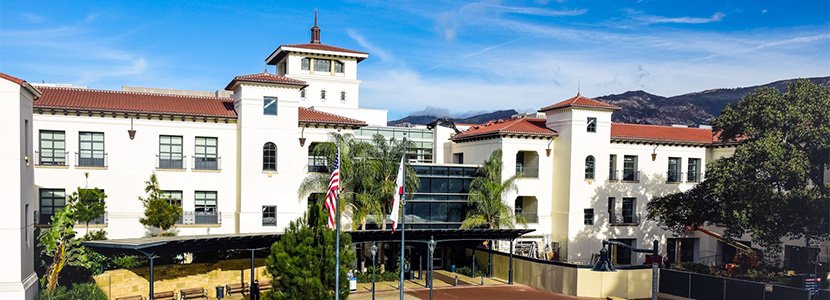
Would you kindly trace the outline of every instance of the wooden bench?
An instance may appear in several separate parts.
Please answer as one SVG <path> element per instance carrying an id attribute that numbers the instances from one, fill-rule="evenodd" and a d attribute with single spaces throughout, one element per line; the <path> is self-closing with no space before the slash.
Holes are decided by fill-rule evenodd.
<path id="1" fill-rule="evenodd" d="M 134 295 L 132 296 L 128 296 L 116 298 L 116 300 L 145 300 L 145 297 L 141 295 Z"/>
<path id="2" fill-rule="evenodd" d="M 249 287 L 247 283 L 235 283 L 233 284 L 228 284 L 224 287 L 226 287 L 226 293 L 229 295 L 237 293 L 245 293 L 249 291 Z"/>
<path id="3" fill-rule="evenodd" d="M 154 293 L 154 299 L 157 300 L 173 300 L 175 299 L 175 295 L 174 291 L 162 291 L 164 292 L 160 292 Z"/>
<path id="4" fill-rule="evenodd" d="M 205 288 L 199 287 L 200 288 L 195 288 L 181 289 L 180 291 L 181 299 L 188 299 L 203 298 L 207 299 L 207 292 Z"/>
<path id="5" fill-rule="evenodd" d="M 266 281 L 260 281 L 259 284 L 259 289 L 260 291 L 269 290 L 272 288 L 272 285 L 270 280 Z"/>

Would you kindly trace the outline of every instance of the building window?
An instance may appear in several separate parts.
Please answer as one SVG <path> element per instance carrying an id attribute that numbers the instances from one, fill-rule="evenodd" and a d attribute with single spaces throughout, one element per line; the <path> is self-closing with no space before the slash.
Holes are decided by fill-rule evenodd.
<path id="1" fill-rule="evenodd" d="M 595 160 L 593 156 L 587 156 L 585 160 L 585 179 L 594 179 L 595 171 Z"/>
<path id="2" fill-rule="evenodd" d="M 59 131 L 41 130 L 40 135 L 39 164 L 44 165 L 66 165 L 65 136 L 65 131 Z"/>
<path id="3" fill-rule="evenodd" d="M 587 132 L 596 132 L 597 120 L 595 117 L 588 117 L 587 120 Z"/>
<path id="4" fill-rule="evenodd" d="M 690 182 L 699 182 L 700 180 L 700 159 L 698 158 L 689 158 L 688 161 L 688 168 L 687 181 Z"/>
<path id="5" fill-rule="evenodd" d="M 277 167 L 277 148 L 275 144 L 271 142 L 264 143 L 263 152 L 263 170 L 276 171 Z"/>
<path id="6" fill-rule="evenodd" d="M 300 95 L 301 99 L 305 99 L 306 97 L 306 89 L 304 88 L 302 89 L 300 89 Z"/>
<path id="7" fill-rule="evenodd" d="M 326 98 L 326 92 L 323 88 L 323 90 L 321 90 L 321 100 L 325 100 Z"/>
<path id="8" fill-rule="evenodd" d="M 690 238 L 668 238 L 666 243 L 668 263 L 672 263 L 693 262 L 694 260 L 695 245 L 696 239 Z"/>
<path id="9" fill-rule="evenodd" d="M 615 181 L 619 179 L 616 168 L 617 162 L 617 156 L 613 154 L 609 156 L 609 180 Z"/>
<path id="10" fill-rule="evenodd" d="M 464 162 L 464 153 L 454 153 L 453 156 L 453 163 L 456 164 L 463 164 Z"/>
<path id="11" fill-rule="evenodd" d="M 310 70 L 310 58 L 302 58 L 301 61 L 301 70 L 305 70 L 306 71 Z"/>
<path id="12" fill-rule="evenodd" d="M 346 99 L 346 93 L 345 91 L 341 91 L 340 95 L 340 99 L 341 101 L 345 101 Z"/>
<path id="13" fill-rule="evenodd" d="M 262 226 L 276 226 L 277 224 L 276 213 L 276 206 L 262 206 Z"/>
<path id="14" fill-rule="evenodd" d="M 668 163 L 667 182 L 680 182 L 681 168 L 681 158 L 674 157 L 669 157 Z"/>
<path id="15" fill-rule="evenodd" d="M 335 147 L 333 143 L 329 142 L 312 142 L 308 150 L 308 172 L 312 172 L 329 173 L 327 157 L 324 154 L 325 149 L 329 147 Z"/>
<path id="16" fill-rule="evenodd" d="M 609 223 L 612 224 L 616 223 L 617 218 L 616 213 L 616 201 L 615 197 L 608 197 L 607 206 L 609 217 Z"/>
<path id="17" fill-rule="evenodd" d="M 218 139 L 215 137 L 195 137 L 195 144 L 194 168 L 202 170 L 219 170 L 218 161 L 219 160 L 218 153 Z"/>
<path id="18" fill-rule="evenodd" d="M 264 96 L 263 113 L 265 115 L 277 115 L 277 98 L 275 97 L 270 97 L 266 96 L 265 98 Z"/>
<path id="19" fill-rule="evenodd" d="M 53 215 L 62 210 L 66 205 L 66 195 L 64 189 L 39 189 L 39 214 L 38 218 L 39 224 L 49 224 Z"/>
<path id="20" fill-rule="evenodd" d="M 584 209 L 584 225 L 594 225 L 594 209 L 592 208 L 590 209 Z"/>
<path id="21" fill-rule="evenodd" d="M 165 190 L 161 192 L 160 198 L 167 200 L 170 204 L 178 207 L 181 212 L 183 210 L 182 205 L 182 199 L 183 195 L 182 191 Z M 183 214 L 182 214 L 177 221 L 177 224 L 182 224 L 182 220 Z"/>
<path id="22" fill-rule="evenodd" d="M 612 264 L 621 265 L 628 265 L 632 264 L 631 258 L 631 252 L 630 248 L 615 246 L 617 245 L 611 245 L 610 250 L 612 260 Z M 633 246 L 637 239 L 611 239 L 610 241 L 620 242 L 629 246 Z"/>
<path id="23" fill-rule="evenodd" d="M 218 224 L 217 203 L 217 192 L 213 191 L 196 191 L 194 196 L 195 204 L 195 224 Z"/>
<path id="24" fill-rule="evenodd" d="M 627 197 L 622 199 L 622 222 L 628 224 L 634 224 L 638 223 L 638 219 L 636 213 L 636 198 L 631 197 Z"/>
<path id="25" fill-rule="evenodd" d="M 77 162 L 79 166 L 88 166 L 105 167 L 104 139 L 104 133 L 100 132 L 79 132 L 79 154 Z"/>
<path id="26" fill-rule="evenodd" d="M 638 166 L 638 156 L 632 156 L 626 155 L 624 157 L 623 176 L 622 180 L 627 181 L 639 181 Z"/>
<path id="27" fill-rule="evenodd" d="M 342 62 L 338 61 L 334 61 L 334 72 L 337 73 L 343 73 L 344 71 L 344 65 Z"/>
<path id="28" fill-rule="evenodd" d="M 330 60 L 322 59 L 314 59 L 314 71 L 317 72 L 331 72 L 331 62 Z"/>
<path id="29" fill-rule="evenodd" d="M 182 141 L 182 136 L 174 136 L 160 135 L 159 142 L 158 168 L 165 169 L 179 169 L 183 168 Z"/>
<path id="30" fill-rule="evenodd" d="M 28 228 L 29 224 L 29 204 L 25 204 L 24 207 L 24 229 L 24 239 L 27 246 L 29 246 L 29 237 L 28 232 L 29 232 Z"/>

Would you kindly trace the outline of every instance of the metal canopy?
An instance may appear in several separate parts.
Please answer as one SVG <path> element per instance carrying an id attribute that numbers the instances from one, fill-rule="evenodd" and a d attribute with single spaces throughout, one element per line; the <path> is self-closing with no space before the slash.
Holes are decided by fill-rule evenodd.
<path id="1" fill-rule="evenodd" d="M 195 253 L 207 251 L 228 250 L 243 250 L 269 248 L 274 242 L 278 240 L 281 234 L 277 233 L 253 233 L 251 234 L 228 234 L 185 236 L 157 237 L 88 241 L 81 243 L 85 246 L 105 255 L 130 254 L 134 251 L 145 255 L 150 254 L 160 255 L 167 254 L 176 254 L 190 252 Z"/>
<path id="2" fill-rule="evenodd" d="M 406 229 L 406 241 L 410 242 L 425 243 L 433 239 L 437 242 L 470 241 L 497 240 L 513 240 L 527 233 L 535 231 L 532 229 Z M 393 233 L 389 230 L 365 230 L 351 232 L 352 243 L 371 242 L 385 242 L 400 241 L 400 230 Z"/>

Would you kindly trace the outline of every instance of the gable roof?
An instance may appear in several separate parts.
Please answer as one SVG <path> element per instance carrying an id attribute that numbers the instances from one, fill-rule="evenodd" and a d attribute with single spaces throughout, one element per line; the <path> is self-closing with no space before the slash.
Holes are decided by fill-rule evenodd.
<path id="1" fill-rule="evenodd" d="M 287 85 L 305 87 L 309 85 L 304 81 L 296 79 L 264 72 L 262 73 L 250 74 L 237 76 L 232 79 L 225 88 L 225 90 L 232 90 L 238 82 L 246 82 L 265 83 Z"/>
<path id="2" fill-rule="evenodd" d="M 366 122 L 359 120 L 341 116 L 326 112 L 316 110 L 312 108 L 299 107 L 298 116 L 299 123 L 326 125 L 342 125 L 351 126 L 355 128 L 367 126 Z"/>
<path id="3" fill-rule="evenodd" d="M 545 126 L 546 119 L 521 117 L 519 118 L 513 118 L 506 120 L 491 121 L 484 124 L 471 126 L 470 128 L 455 135 L 451 139 L 454 141 L 466 141 L 476 139 L 492 138 L 507 135 L 511 135 L 531 137 L 549 137 L 556 136 L 557 132 Z"/>
<path id="4" fill-rule="evenodd" d="M 617 123 L 611 123 L 611 141 L 634 142 L 651 142 L 666 143 L 688 145 L 712 145 L 715 140 L 712 130 L 707 128 L 695 128 L 637 124 Z"/>
<path id="5" fill-rule="evenodd" d="M 27 90 L 34 95 L 34 98 L 37 99 L 41 96 L 41 91 L 34 87 L 24 80 L 14 76 L 4 73 L 0 72 L 0 78 L 4 79 L 21 86 L 22 87 Z"/>
<path id="6" fill-rule="evenodd" d="M 42 96 L 34 104 L 34 108 L 59 109 L 135 113 L 146 113 L 155 114 L 237 118 L 231 98 L 205 97 L 163 94 L 90 89 L 41 86 Z"/>
<path id="7" fill-rule="evenodd" d="M 537 111 L 541 112 L 570 107 L 576 107 L 591 108 L 600 109 L 615 110 L 619 110 L 620 108 L 614 105 L 613 105 L 577 94 L 577 95 L 571 98 L 542 108 Z"/>

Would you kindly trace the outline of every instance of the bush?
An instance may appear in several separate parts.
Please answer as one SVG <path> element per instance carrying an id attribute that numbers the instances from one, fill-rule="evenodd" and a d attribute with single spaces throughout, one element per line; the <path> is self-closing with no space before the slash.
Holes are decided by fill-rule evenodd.
<path id="1" fill-rule="evenodd" d="M 380 267 L 367 267 L 367 271 L 362 273 L 357 273 L 356 276 L 358 283 L 370 283 L 372 280 L 372 273 L 373 268 L 375 272 L 375 282 L 390 281 L 397 281 L 400 275 L 399 271 L 393 271 L 381 272 Z"/>
<path id="2" fill-rule="evenodd" d="M 456 272 L 463 275 L 470 277 L 480 277 L 484 275 L 485 273 L 480 268 L 476 268 L 475 273 L 475 275 L 472 274 L 472 268 L 468 266 L 463 266 L 456 269 Z"/>
<path id="3" fill-rule="evenodd" d="M 687 271 L 695 273 L 706 274 L 711 274 L 711 270 L 709 266 L 705 264 L 690 262 L 683 262 L 685 263 L 681 263 L 680 268 Z"/>
<path id="4" fill-rule="evenodd" d="M 42 290 L 39 296 L 39 300 L 76 300 L 80 299 L 89 300 L 107 300 L 108 298 L 102 289 L 93 283 L 82 283 L 78 284 L 73 284 L 70 290 L 63 286 L 58 286 L 50 295 L 46 290 Z"/>
<path id="5" fill-rule="evenodd" d="M 148 265 L 148 260 L 144 257 L 132 255 L 125 256 L 120 256 L 111 258 L 109 269 L 128 269 L 146 266 Z"/>

